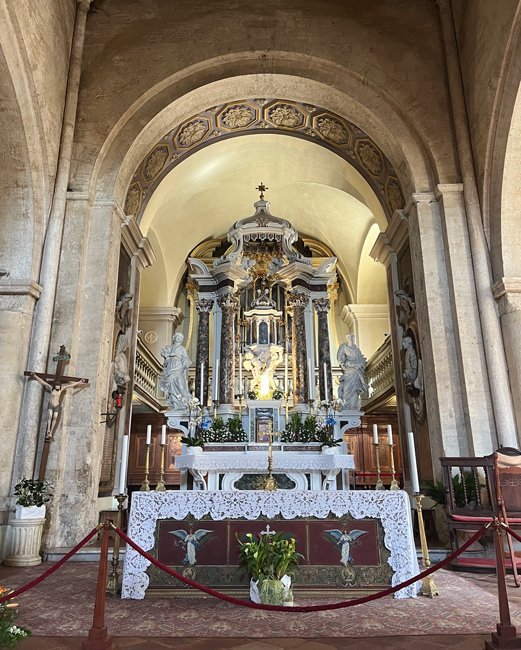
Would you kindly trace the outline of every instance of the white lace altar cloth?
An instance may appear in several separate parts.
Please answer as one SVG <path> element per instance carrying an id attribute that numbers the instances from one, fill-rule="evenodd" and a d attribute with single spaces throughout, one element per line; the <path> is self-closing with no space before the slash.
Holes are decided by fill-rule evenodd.
<path id="1" fill-rule="evenodd" d="M 408 495 L 403 491 L 294 491 L 280 490 L 275 492 L 259 491 L 195 491 L 135 492 L 132 496 L 128 533 L 129 537 L 145 551 L 150 551 L 153 547 L 157 520 L 163 519 L 182 520 L 189 515 L 199 518 L 208 515 L 215 520 L 242 518 L 254 520 L 261 516 L 291 519 L 298 517 L 315 517 L 323 519 L 331 514 L 338 517 L 348 514 L 356 519 L 371 518 L 380 519 L 384 530 L 384 545 L 390 552 L 388 562 L 393 570 L 392 587 L 419 573 L 412 529 L 411 513 Z M 129 546 L 127 546 L 123 575 L 122 598 L 143 599 L 149 582 L 146 570 L 150 563 Z M 395 598 L 416 597 L 417 583 L 396 592 Z"/>
<path id="2" fill-rule="evenodd" d="M 205 452 L 193 455 L 184 454 L 175 458 L 176 469 L 196 469 L 202 471 L 220 470 L 224 472 L 244 472 L 250 470 L 265 470 L 267 466 L 267 452 Z M 346 454 L 331 454 L 288 452 L 273 452 L 273 470 L 327 471 L 333 469 L 355 469 L 354 456 Z"/>

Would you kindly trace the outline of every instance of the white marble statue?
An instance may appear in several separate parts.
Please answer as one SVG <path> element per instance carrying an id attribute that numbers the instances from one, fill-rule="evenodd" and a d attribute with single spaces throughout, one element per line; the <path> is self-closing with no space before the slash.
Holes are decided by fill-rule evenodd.
<path id="1" fill-rule="evenodd" d="M 128 365 L 128 360 L 126 354 L 129 346 L 128 337 L 124 334 L 120 334 L 117 341 L 115 357 L 112 366 L 112 392 L 118 391 L 118 387 L 126 387 L 130 379 Z"/>
<path id="2" fill-rule="evenodd" d="M 182 344 L 185 337 L 180 333 L 175 333 L 172 338 L 172 345 L 164 347 L 161 351 L 161 355 L 165 360 L 160 382 L 160 388 L 167 396 L 167 403 L 173 409 L 184 409 L 187 403 L 191 398 L 188 385 L 188 370 L 192 362 Z"/>
<path id="3" fill-rule="evenodd" d="M 253 344 L 247 347 L 244 357 L 243 365 L 245 369 L 252 372 L 252 380 L 250 384 L 250 390 L 259 392 L 261 396 L 265 398 L 269 393 L 274 391 L 277 387 L 276 381 L 274 375 L 275 369 L 281 362 L 283 358 L 283 347 L 274 344 L 264 345 Z"/>
<path id="4" fill-rule="evenodd" d="M 340 383 L 338 391 L 338 398 L 342 410 L 359 410 L 359 399 L 361 394 L 368 390 L 368 385 L 365 378 L 365 372 L 366 360 L 360 349 L 356 344 L 353 334 L 347 334 L 347 342 L 340 345 L 337 354 L 337 359 L 342 370 L 343 374 L 340 379 Z"/>

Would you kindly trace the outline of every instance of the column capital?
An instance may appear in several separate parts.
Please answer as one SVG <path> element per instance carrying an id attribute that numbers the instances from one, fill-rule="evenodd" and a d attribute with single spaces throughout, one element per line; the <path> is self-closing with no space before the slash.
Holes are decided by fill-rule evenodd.
<path id="1" fill-rule="evenodd" d="M 300 308 L 305 308 L 308 303 L 308 298 L 304 293 L 295 291 L 294 292 L 290 292 L 287 296 L 288 307 L 291 309 Z"/>
<path id="2" fill-rule="evenodd" d="M 225 310 L 236 309 L 238 305 L 238 299 L 236 294 L 228 292 L 218 297 L 217 301 L 221 310 Z"/>
<path id="3" fill-rule="evenodd" d="M 196 300 L 195 304 L 197 312 L 200 313 L 210 313 L 213 307 L 214 301 L 210 299 L 201 298 L 201 299 Z"/>
<path id="4" fill-rule="evenodd" d="M 447 194 L 463 194 L 464 188 L 463 183 L 454 183 L 452 184 L 438 184 L 435 189 L 435 196 L 438 200 Z"/>
<path id="5" fill-rule="evenodd" d="M 427 204 L 437 202 L 437 200 L 434 192 L 422 192 L 420 193 L 414 193 L 410 196 L 412 196 L 412 202 L 417 205 L 420 204 Z"/>
<path id="6" fill-rule="evenodd" d="M 315 309 L 318 313 L 328 313 L 330 309 L 331 303 L 330 299 L 328 298 L 319 298 L 313 300 L 313 304 Z"/>

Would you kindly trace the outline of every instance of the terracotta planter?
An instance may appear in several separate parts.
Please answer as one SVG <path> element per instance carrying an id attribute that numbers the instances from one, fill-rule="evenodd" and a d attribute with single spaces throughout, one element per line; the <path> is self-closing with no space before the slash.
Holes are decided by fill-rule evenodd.
<path id="1" fill-rule="evenodd" d="M 39 565 L 42 561 L 39 551 L 40 551 L 43 528 L 45 521 L 45 506 L 38 507 L 34 506 L 29 508 L 21 506 L 17 506 L 17 510 L 14 517 L 9 520 L 10 527 L 9 536 L 9 552 L 8 556 L 3 562 L 8 566 L 34 566 Z"/>

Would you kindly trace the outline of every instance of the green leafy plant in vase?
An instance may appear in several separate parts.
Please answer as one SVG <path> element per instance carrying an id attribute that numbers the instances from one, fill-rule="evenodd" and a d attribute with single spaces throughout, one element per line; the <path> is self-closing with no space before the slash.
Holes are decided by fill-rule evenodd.
<path id="1" fill-rule="evenodd" d="M 14 490 L 14 494 L 17 498 L 16 503 L 16 514 L 17 518 L 40 518 L 45 516 L 45 503 L 49 502 L 52 496 L 52 485 L 46 480 L 22 478 L 15 486 Z"/>
<path id="2" fill-rule="evenodd" d="M 240 537 L 236 535 L 239 546 L 239 561 L 250 577 L 250 598 L 255 602 L 277 605 L 290 605 L 294 602 L 291 587 L 291 577 L 303 556 L 296 551 L 296 540 L 290 533 L 268 531 L 269 529 L 258 534 L 247 533 Z"/>
<path id="3" fill-rule="evenodd" d="M 15 619 L 18 613 L 18 604 L 7 601 L 0 605 L 0 648 L 11 648 L 15 646 L 21 641 L 31 635 L 30 631 L 15 624 Z M 0 597 L 6 596 L 13 591 L 0 585 Z"/>

